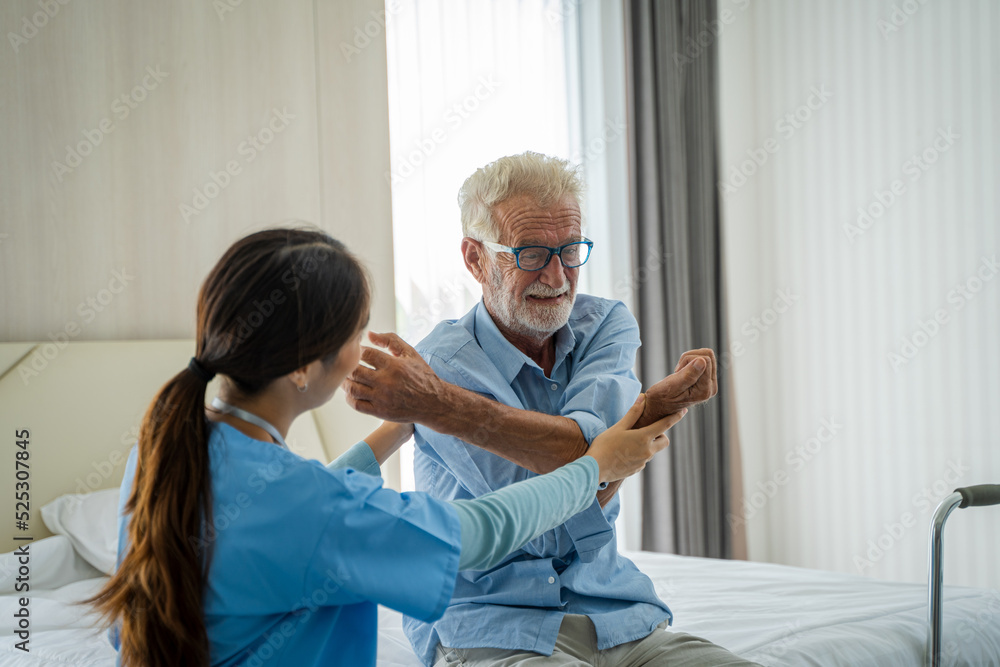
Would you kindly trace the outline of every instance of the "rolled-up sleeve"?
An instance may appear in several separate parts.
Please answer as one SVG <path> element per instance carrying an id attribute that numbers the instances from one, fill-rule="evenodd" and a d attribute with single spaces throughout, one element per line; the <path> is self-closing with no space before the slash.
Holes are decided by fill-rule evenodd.
<path id="1" fill-rule="evenodd" d="M 572 377 L 563 393 L 560 414 L 577 422 L 588 444 L 605 430 L 623 417 L 640 392 L 641 386 L 632 369 L 640 342 L 638 326 L 633 316 L 621 303 L 616 303 L 585 349 L 580 351 Z"/>
<path id="2" fill-rule="evenodd" d="M 616 303 L 586 347 L 579 351 L 572 377 L 563 393 L 560 414 L 576 421 L 588 445 L 600 434 L 623 417 L 641 390 L 641 385 L 632 370 L 640 343 L 638 326 L 633 316 L 621 303 Z M 568 520 L 564 525 L 571 538 L 582 561 L 590 562 L 613 537 L 612 525 L 620 506 L 616 496 L 603 509 L 596 500 L 589 508 Z"/>
<path id="3" fill-rule="evenodd" d="M 377 460 L 369 445 L 365 441 L 361 441 L 325 467 L 330 471 L 350 468 L 369 475 L 379 477 L 381 476 L 381 471 Z"/>
<path id="4" fill-rule="evenodd" d="M 457 482 L 474 497 L 500 489 L 510 484 L 525 479 L 533 474 L 508 460 L 455 437 L 438 433 L 418 424 L 415 427 L 415 440 L 419 452 L 444 465 Z M 475 356 L 470 355 L 459 360 L 447 359 L 431 353 L 421 353 L 424 359 L 441 379 L 478 394 L 492 401 L 509 405 L 516 399 L 507 381 L 500 377 L 495 367 L 479 363 Z M 483 435 L 487 436 L 503 425 L 496 421 L 487 421 L 480 425 Z M 469 373 L 466 366 L 475 368 L 476 376 Z M 440 490 L 432 486 L 426 489 L 438 494 Z M 503 392 L 507 392 L 506 401 Z"/>

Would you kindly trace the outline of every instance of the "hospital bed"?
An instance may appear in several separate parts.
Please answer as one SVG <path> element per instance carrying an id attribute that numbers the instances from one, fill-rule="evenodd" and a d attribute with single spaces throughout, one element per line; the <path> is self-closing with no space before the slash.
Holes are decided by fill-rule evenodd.
<path id="1" fill-rule="evenodd" d="M 89 609 L 74 603 L 98 590 L 115 564 L 117 487 L 144 408 L 162 383 L 185 364 L 193 351 L 192 341 L 99 342 L 0 344 L 0 422 L 6 460 L 14 459 L 14 430 L 30 429 L 31 497 L 29 543 L 0 536 L 0 551 L 12 552 L 18 545 L 30 543 L 30 653 L 19 650 L 15 615 L 22 606 L 16 586 L 20 565 L 13 552 L 0 557 L 0 666 L 49 667 L 114 666 L 115 655 Z M 743 561 L 727 561 L 640 552 L 627 554 L 652 580 L 675 614 L 674 628 L 706 638 L 748 658 L 769 666 L 924 665 L 928 625 L 928 588 L 922 584 L 879 581 L 853 575 Z M 942 611 L 941 665 L 1000 666 L 1000 590 L 943 586 L 938 602 Z M 378 665 L 401 667 L 419 665 L 402 631 L 400 614 L 380 607 Z M 289 435 L 290 446 L 305 457 L 328 460 L 327 448 L 311 415 L 301 417 Z M 13 499 L 14 470 L 0 475 L 0 495 Z"/>

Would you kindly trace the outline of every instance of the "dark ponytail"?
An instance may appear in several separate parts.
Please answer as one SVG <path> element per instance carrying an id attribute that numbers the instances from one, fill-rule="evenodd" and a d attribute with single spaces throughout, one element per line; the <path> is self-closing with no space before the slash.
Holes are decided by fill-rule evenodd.
<path id="1" fill-rule="evenodd" d="M 91 602 L 110 623 L 119 624 L 121 664 L 127 667 L 206 666 L 210 663 L 209 644 L 203 616 L 203 598 L 214 538 L 209 448 L 209 425 L 204 414 L 207 383 L 216 372 L 229 378 L 240 392 L 250 397 L 275 380 L 315 360 L 332 363 L 340 349 L 367 321 L 370 298 L 369 276 L 355 257 L 340 243 L 319 230 L 276 229 L 250 235 L 231 246 L 205 280 L 198 298 L 196 353 L 190 365 L 165 384 L 145 414 L 140 429 L 136 474 L 125 510 L 129 514 L 128 547 L 116 573 Z"/>

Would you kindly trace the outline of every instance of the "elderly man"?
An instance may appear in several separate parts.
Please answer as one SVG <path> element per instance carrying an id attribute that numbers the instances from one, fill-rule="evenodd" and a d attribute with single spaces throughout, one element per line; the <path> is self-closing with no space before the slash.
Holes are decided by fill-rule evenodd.
<path id="1" fill-rule="evenodd" d="M 491 162 L 468 178 L 459 194 L 464 237 L 461 248 L 466 267 L 483 287 L 483 300 L 459 320 L 442 322 L 414 350 L 394 335 L 370 335 L 391 354 L 367 347 L 362 358 L 374 368 L 359 367 L 344 384 L 348 399 L 356 409 L 390 420 L 417 422 L 415 469 L 418 488 L 445 499 L 471 498 L 556 468 L 583 455 L 595 437 L 625 414 L 642 389 L 632 370 L 640 342 L 636 321 L 622 303 L 575 293 L 579 273 L 594 245 L 582 235 L 580 176 L 566 162 L 530 152 Z M 562 665 L 749 665 L 726 650 L 697 637 L 665 630 L 672 613 L 656 595 L 651 581 L 617 551 L 614 523 L 619 511 L 618 481 L 599 492 L 590 508 L 528 544 L 492 570 L 461 572 L 445 616 L 431 625 L 406 618 L 405 631 L 425 665 L 510 665 L 520 663 Z M 640 426 L 707 399 L 716 393 L 715 356 L 707 349 L 684 353 L 675 372 L 649 389 Z"/>

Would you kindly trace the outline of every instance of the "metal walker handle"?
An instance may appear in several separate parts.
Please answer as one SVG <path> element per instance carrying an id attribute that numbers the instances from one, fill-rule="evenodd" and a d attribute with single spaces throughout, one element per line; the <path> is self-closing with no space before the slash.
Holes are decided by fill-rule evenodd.
<path id="1" fill-rule="evenodd" d="M 929 587 L 928 632 L 926 648 L 927 664 L 931 667 L 939 667 L 941 662 L 941 639 L 943 580 L 943 535 L 945 522 L 950 514 L 956 507 L 961 508 L 1000 504 L 1000 484 L 985 484 L 966 487 L 957 489 L 943 500 L 936 509 L 931 522 L 929 556 Z"/>

